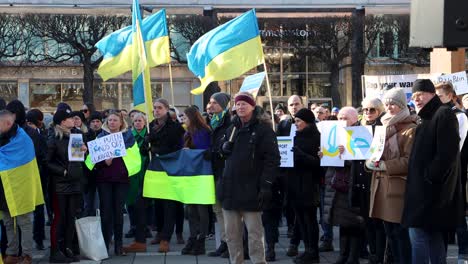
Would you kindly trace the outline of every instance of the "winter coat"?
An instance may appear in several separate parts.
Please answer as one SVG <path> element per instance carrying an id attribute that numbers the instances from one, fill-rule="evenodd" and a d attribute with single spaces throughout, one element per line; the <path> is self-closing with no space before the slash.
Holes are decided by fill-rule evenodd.
<path id="1" fill-rule="evenodd" d="M 290 136 L 291 127 L 294 123 L 294 118 L 290 117 L 292 116 L 287 116 L 289 117 L 285 119 L 281 121 L 280 121 L 277 127 L 277 135 L 280 136 Z"/>
<path id="2" fill-rule="evenodd" d="M 221 177 L 224 169 L 225 160 L 222 156 L 220 152 L 226 131 L 231 125 L 231 115 L 227 111 L 221 122 L 216 128 L 212 130 L 211 139 L 211 158 L 214 177 L 216 181 Z"/>
<path id="3" fill-rule="evenodd" d="M 163 155 L 171 153 L 181 149 L 183 146 L 183 136 L 185 132 L 182 126 L 178 123 L 174 122 L 168 114 L 167 119 L 164 125 L 160 128 L 156 130 L 156 119 L 149 124 L 150 128 L 150 134 L 146 137 L 145 146 L 147 146 L 149 142 L 151 145 L 151 151 L 152 155 Z"/>
<path id="4" fill-rule="evenodd" d="M 319 206 L 320 200 L 320 181 L 323 174 L 319 156 L 317 155 L 320 145 L 320 134 L 315 125 L 311 126 L 308 126 L 301 131 L 297 131 L 294 140 L 294 168 L 289 169 L 287 172 L 287 196 L 292 206 L 298 208 L 311 207 L 315 207 Z"/>
<path id="5" fill-rule="evenodd" d="M 408 170 L 408 159 L 410 155 L 413 142 L 416 125 L 416 116 L 409 116 L 401 121 L 391 126 L 387 127 L 387 131 L 384 152 L 381 159 L 385 163 L 386 171 L 374 171 L 372 175 L 369 217 L 376 218 L 389 222 L 396 223 L 400 223 L 403 210 L 404 199 L 406 186 L 406 182 Z"/>
<path id="6" fill-rule="evenodd" d="M 259 194 L 261 189 L 271 188 L 273 180 L 276 176 L 278 167 L 280 164 L 280 158 L 276 136 L 271 124 L 266 116 L 262 114 L 260 108 L 257 106 L 251 120 L 243 126 L 238 116 L 233 119 L 233 123 L 227 130 L 224 139 L 226 142 L 230 137 L 234 127 L 237 127 L 233 139 L 233 145 L 231 154 L 227 156 L 223 176 L 217 183 L 217 196 L 222 204 L 223 209 L 228 210 L 253 211 L 261 211 L 259 200 Z"/>
<path id="7" fill-rule="evenodd" d="M 414 142 L 409 161 L 409 165 L 402 222 L 402 226 L 421 228 L 432 231 L 454 230 L 464 219 L 463 204 L 459 166 L 459 136 L 457 118 L 449 106 L 443 105 L 438 97 L 434 96 L 418 113 L 421 122 L 416 129 Z"/>
<path id="8" fill-rule="evenodd" d="M 184 138 L 191 137 L 190 144 L 192 146 L 184 146 L 193 149 L 203 149 L 205 150 L 210 148 L 211 142 L 211 131 L 210 131 L 206 129 L 201 129 L 192 134 L 189 131 L 185 132 Z"/>
<path id="9" fill-rule="evenodd" d="M 49 136 L 48 144 L 47 159 L 48 170 L 54 190 L 55 193 L 60 194 L 81 194 L 82 179 L 84 176 L 83 162 L 71 161 L 68 160 L 68 156 L 69 134 L 64 133 L 58 125 L 56 125 L 54 134 Z M 79 130 L 72 129 L 70 133 L 77 134 L 81 134 Z"/>

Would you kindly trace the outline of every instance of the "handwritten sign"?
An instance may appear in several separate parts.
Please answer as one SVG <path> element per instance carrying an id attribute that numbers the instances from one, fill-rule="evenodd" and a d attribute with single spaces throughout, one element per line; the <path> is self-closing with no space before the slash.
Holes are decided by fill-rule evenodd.
<path id="1" fill-rule="evenodd" d="M 386 127 L 382 126 L 376 126 L 373 140 L 371 144 L 370 152 L 371 154 L 369 159 L 373 162 L 378 161 L 379 161 L 383 153 L 385 145 L 386 131 Z"/>
<path id="2" fill-rule="evenodd" d="M 373 140 L 372 131 L 372 126 L 354 126 L 352 127 L 345 127 L 344 129 L 346 132 L 346 138 L 345 151 L 342 155 L 342 159 L 347 160 L 364 160 L 369 158 L 371 154 L 370 152 L 371 144 Z"/>
<path id="3" fill-rule="evenodd" d="M 293 143 L 293 139 L 292 137 L 288 137 L 284 136 L 286 137 L 277 137 L 278 144 L 280 156 L 281 156 L 281 163 L 280 167 L 294 167 L 294 156 L 292 151 L 291 151 L 294 145 Z"/>
<path id="4" fill-rule="evenodd" d="M 99 162 L 107 159 L 126 156 L 125 142 L 124 141 L 123 136 L 121 132 L 117 133 L 114 133 L 107 136 L 102 137 L 92 141 L 88 142 L 88 148 L 91 160 L 94 165 Z"/>
<path id="5" fill-rule="evenodd" d="M 247 92 L 251 93 L 256 99 L 256 97 L 261 86 L 265 78 L 266 74 L 266 72 L 262 72 L 246 77 L 240 89 L 241 92 Z"/>
<path id="6" fill-rule="evenodd" d="M 70 134 L 70 136 L 68 148 L 68 157 L 69 161 L 84 161 L 84 157 L 85 151 L 84 153 L 81 149 L 84 144 L 82 134 Z"/>
<path id="7" fill-rule="evenodd" d="M 344 139 L 347 137 L 343 134 L 346 132 L 342 129 L 346 125 L 345 121 L 321 121 L 321 141 L 320 143 L 323 156 L 321 160 L 321 166 L 344 167 L 344 161 L 345 160 L 341 159 L 338 147 L 345 144 Z"/>
<path id="8" fill-rule="evenodd" d="M 435 85 L 436 85 L 442 82 L 451 82 L 457 95 L 462 94 L 468 93 L 468 86 L 467 75 L 465 71 L 461 71 L 463 72 L 459 72 L 451 74 L 440 75 L 436 77 L 432 77 L 431 79 Z"/>

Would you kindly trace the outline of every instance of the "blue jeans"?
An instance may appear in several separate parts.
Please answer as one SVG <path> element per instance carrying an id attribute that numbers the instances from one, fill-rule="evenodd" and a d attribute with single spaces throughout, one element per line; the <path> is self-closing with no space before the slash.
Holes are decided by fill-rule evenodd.
<path id="1" fill-rule="evenodd" d="M 431 264 L 446 264 L 446 252 L 444 243 L 443 232 L 432 232 L 419 228 L 409 228 L 409 234 L 411 242 L 412 252 L 412 263 L 425 264 L 429 264 L 429 259 Z"/>
<path id="2" fill-rule="evenodd" d="M 326 222 L 323 218 L 324 203 L 325 193 L 325 187 L 323 184 L 320 188 L 320 223 L 323 233 L 324 242 L 325 241 L 333 241 L 333 226 L 330 225 L 326 223 Z"/>
<path id="3" fill-rule="evenodd" d="M 460 228 L 459 226 L 456 231 L 457 235 L 458 246 L 459 250 L 458 249 L 459 259 L 468 259 L 468 230 L 466 222 L 466 220 L 465 220 Z"/>

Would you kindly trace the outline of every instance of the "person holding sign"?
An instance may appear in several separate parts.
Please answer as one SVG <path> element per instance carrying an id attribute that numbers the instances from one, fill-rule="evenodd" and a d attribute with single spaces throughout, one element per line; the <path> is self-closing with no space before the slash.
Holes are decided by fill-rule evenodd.
<path id="1" fill-rule="evenodd" d="M 102 127 L 102 131 L 97 138 L 99 138 L 118 133 L 122 133 L 127 154 L 125 157 L 111 158 L 105 160 L 97 163 L 94 168 L 97 172 L 96 177 L 100 201 L 101 223 L 105 243 L 108 250 L 113 234 L 114 240 L 114 251 L 116 256 L 124 255 L 122 248 L 123 220 L 123 216 L 122 212 L 129 186 L 129 178 L 139 172 L 141 168 L 141 158 L 137 144 L 131 131 L 127 129 L 128 126 L 120 111 L 111 110 L 106 120 Z M 108 143 L 113 145 L 113 142 Z"/>
<path id="2" fill-rule="evenodd" d="M 320 158 L 316 152 L 320 147 L 320 134 L 315 123 L 315 117 L 312 111 L 308 110 L 307 108 L 303 108 L 295 114 L 295 124 L 297 128 L 293 149 L 294 155 L 294 168 L 288 170 L 287 185 L 287 197 L 295 211 L 296 218 L 300 228 L 305 247 L 305 251 L 296 258 L 296 263 L 319 263 L 319 229 L 317 219 L 317 209 L 320 204 L 320 184 L 323 173 L 320 164 Z"/>
<path id="3" fill-rule="evenodd" d="M 74 122 L 70 110 L 59 110 L 54 114 L 53 121 L 55 125 L 54 130 L 54 135 L 51 136 L 48 142 L 47 164 L 53 186 L 54 192 L 57 198 L 58 210 L 58 220 L 56 228 L 56 239 L 58 244 L 57 248 L 51 247 L 50 262 L 54 263 L 61 262 L 66 262 L 79 261 L 79 252 L 73 251 L 73 242 L 75 235 L 75 219 L 80 215 L 82 191 L 81 186 L 81 182 L 84 175 L 83 166 L 83 162 L 73 161 L 69 161 L 69 142 L 71 133 L 78 134 L 82 133 L 74 128 Z M 86 145 L 83 144 L 80 149 L 85 152 L 87 150 Z"/>
<path id="4" fill-rule="evenodd" d="M 407 229 L 401 226 L 401 216 L 402 214 L 408 167 L 408 160 L 412 147 L 416 125 L 416 116 L 410 114 L 409 110 L 406 105 L 406 97 L 403 89 L 399 88 L 393 88 L 385 93 L 383 99 L 385 105 L 386 113 L 381 120 L 386 129 L 386 136 L 384 150 L 380 160 L 366 160 L 366 167 L 373 172 L 372 175 L 369 216 L 372 218 L 383 220 L 387 238 L 390 243 L 390 247 L 393 253 L 393 261 L 400 263 L 411 263 L 411 247 Z"/>

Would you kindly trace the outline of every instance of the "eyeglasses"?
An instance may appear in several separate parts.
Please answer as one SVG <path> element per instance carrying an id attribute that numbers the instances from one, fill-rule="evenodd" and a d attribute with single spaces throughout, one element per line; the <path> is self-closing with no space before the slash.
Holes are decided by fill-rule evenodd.
<path id="1" fill-rule="evenodd" d="M 88 113 L 88 109 L 83 109 L 79 111 L 83 112 L 81 113 Z"/>
<path id="2" fill-rule="evenodd" d="M 376 113 L 376 109 L 374 108 L 363 108 L 362 111 L 365 112 L 370 112 L 368 113 L 372 114 Z"/>

